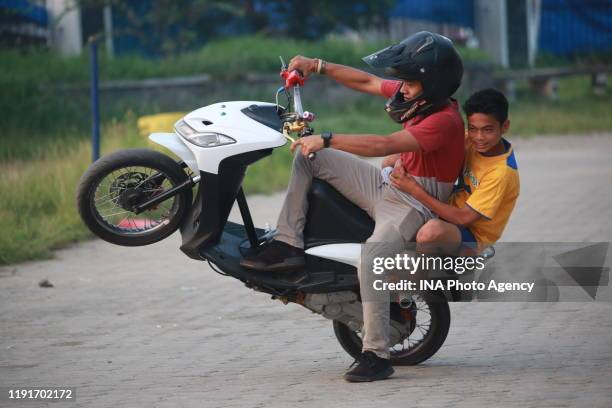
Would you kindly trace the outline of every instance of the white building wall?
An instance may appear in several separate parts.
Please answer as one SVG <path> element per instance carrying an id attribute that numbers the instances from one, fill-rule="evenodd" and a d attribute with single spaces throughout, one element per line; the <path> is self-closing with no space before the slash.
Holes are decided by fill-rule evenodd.
<path id="1" fill-rule="evenodd" d="M 80 9 L 74 6 L 75 1 L 71 0 L 47 0 L 46 5 L 49 15 L 51 23 L 51 46 L 59 51 L 61 55 L 69 56 L 74 55 L 79 55 L 82 51 L 83 46 L 82 42 L 81 19 Z"/>
<path id="2" fill-rule="evenodd" d="M 489 54 L 495 62 L 503 67 L 509 67 L 509 57 L 507 27 L 506 0 L 475 0 L 474 5 L 475 29 L 481 48 Z"/>

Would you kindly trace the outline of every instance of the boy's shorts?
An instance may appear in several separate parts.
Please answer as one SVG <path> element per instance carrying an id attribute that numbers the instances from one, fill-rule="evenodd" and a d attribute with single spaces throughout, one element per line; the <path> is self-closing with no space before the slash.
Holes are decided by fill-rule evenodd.
<path id="1" fill-rule="evenodd" d="M 467 228 L 463 226 L 458 226 L 459 229 L 461 234 L 461 241 L 463 245 L 470 247 L 475 247 L 478 243 L 475 237 L 471 231 Z"/>

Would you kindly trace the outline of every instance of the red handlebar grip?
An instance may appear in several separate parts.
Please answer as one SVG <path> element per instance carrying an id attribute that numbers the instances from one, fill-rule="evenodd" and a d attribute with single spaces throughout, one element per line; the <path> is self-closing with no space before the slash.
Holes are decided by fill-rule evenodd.
<path id="1" fill-rule="evenodd" d="M 298 70 L 294 70 L 290 72 L 286 70 L 281 70 L 280 75 L 285 81 L 285 88 L 295 87 L 296 85 L 303 86 L 305 82 L 305 78 Z"/>

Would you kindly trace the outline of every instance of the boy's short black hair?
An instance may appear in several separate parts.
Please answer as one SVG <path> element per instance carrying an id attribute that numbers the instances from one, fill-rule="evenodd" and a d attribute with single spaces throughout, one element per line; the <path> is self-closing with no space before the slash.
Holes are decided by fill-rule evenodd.
<path id="1" fill-rule="evenodd" d="M 474 92 L 463 105 L 463 109 L 467 117 L 471 116 L 472 114 L 479 113 L 488 114 L 493 116 L 502 124 L 508 119 L 508 102 L 503 93 L 495 89 L 489 88 Z"/>

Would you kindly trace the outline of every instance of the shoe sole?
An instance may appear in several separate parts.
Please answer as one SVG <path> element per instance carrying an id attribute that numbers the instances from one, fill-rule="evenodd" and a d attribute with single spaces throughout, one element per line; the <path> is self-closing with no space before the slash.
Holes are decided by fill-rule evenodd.
<path id="1" fill-rule="evenodd" d="M 293 258 L 287 258 L 284 262 L 270 265 L 266 265 L 258 262 L 253 262 L 246 260 L 241 260 L 240 265 L 245 268 L 253 270 L 259 272 L 290 272 L 296 269 L 304 268 L 305 264 L 305 260 L 300 257 L 295 257 Z"/>
<path id="2" fill-rule="evenodd" d="M 356 376 L 348 373 L 344 375 L 344 379 L 349 382 L 370 382 L 374 381 L 383 380 L 389 377 L 394 373 L 394 369 L 390 366 L 388 369 L 380 373 L 373 377 Z"/>

